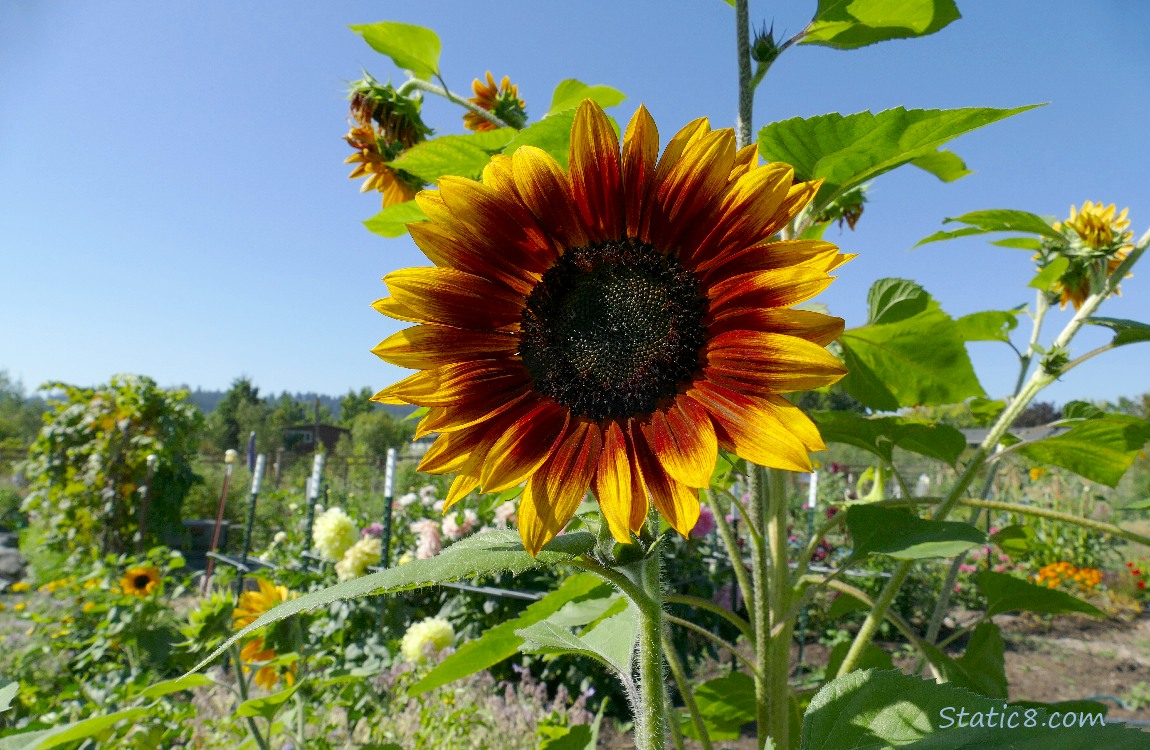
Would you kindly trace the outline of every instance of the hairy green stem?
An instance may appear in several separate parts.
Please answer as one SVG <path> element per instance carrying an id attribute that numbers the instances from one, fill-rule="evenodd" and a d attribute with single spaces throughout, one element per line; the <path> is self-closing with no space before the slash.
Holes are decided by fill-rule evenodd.
<path id="1" fill-rule="evenodd" d="M 699 736 L 702 747 L 706 750 L 712 750 L 713 747 L 704 721 L 699 711 L 689 680 L 674 648 L 668 638 L 664 634 L 663 645 L 669 667 L 685 706 Z M 671 720 L 672 727 L 677 727 L 677 722 L 672 715 Z"/>
<path id="2" fill-rule="evenodd" d="M 437 86 L 427 81 L 413 78 L 407 81 L 397 89 L 397 95 L 405 95 L 414 90 L 420 90 L 440 96 L 467 109 L 471 112 L 485 119 L 500 128 L 512 127 L 510 125 L 488 110 L 482 108 L 450 91 L 441 77 L 437 76 L 443 86 Z"/>
<path id="3" fill-rule="evenodd" d="M 640 621 L 638 650 L 639 702 L 635 712 L 635 750 L 664 750 L 667 727 L 664 664 L 665 655 L 663 651 L 664 629 L 661 596 L 660 566 L 661 554 L 657 548 L 641 561 L 631 568 L 637 583 L 645 595 L 635 603 L 639 611 Z"/>
<path id="4" fill-rule="evenodd" d="M 738 148 L 742 148 L 750 144 L 752 140 L 753 97 L 754 91 L 752 84 L 750 38 L 748 0 L 735 0 L 737 69 L 738 73 L 738 109 L 736 121 L 736 143 Z"/>
<path id="5" fill-rule="evenodd" d="M 765 748 L 770 735 L 771 719 L 771 701 L 769 681 L 771 638 L 770 608 L 768 596 L 769 574 L 768 549 L 765 543 L 752 544 L 752 581 L 754 593 L 754 606 L 751 612 L 755 636 L 755 669 L 756 717 L 758 736 L 757 743 L 759 748 Z M 769 521 L 766 468 L 749 463 L 748 484 L 750 499 L 750 514 L 745 521 L 756 526 L 765 538 Z"/>
<path id="6" fill-rule="evenodd" d="M 787 521 L 788 509 L 785 475 L 780 469 L 768 469 L 766 473 L 767 483 L 767 508 L 766 529 L 770 558 L 768 596 L 770 629 L 762 635 L 770 644 L 767 670 L 764 676 L 768 684 L 770 737 L 778 748 L 789 748 L 790 701 L 789 676 L 790 650 L 794 621 L 789 615 L 790 601 L 792 591 L 789 578 Z M 760 728 L 760 741 L 765 733 Z"/>

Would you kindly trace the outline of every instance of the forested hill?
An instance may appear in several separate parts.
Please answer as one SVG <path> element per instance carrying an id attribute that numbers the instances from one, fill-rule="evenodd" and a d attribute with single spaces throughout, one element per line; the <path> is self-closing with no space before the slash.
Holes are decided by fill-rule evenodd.
<path id="1" fill-rule="evenodd" d="M 337 420 L 340 416 L 341 397 L 314 393 L 315 392 L 287 394 L 267 395 L 264 400 L 275 404 L 285 395 L 298 402 L 305 405 L 310 410 L 318 397 L 321 406 L 331 413 Z M 205 414 L 214 411 L 228 392 L 224 390 L 205 390 L 198 387 L 194 389 L 187 385 L 175 386 L 189 391 L 189 401 Z M 395 416 L 402 418 L 414 411 L 415 407 L 406 405 L 379 405 L 382 409 Z"/>

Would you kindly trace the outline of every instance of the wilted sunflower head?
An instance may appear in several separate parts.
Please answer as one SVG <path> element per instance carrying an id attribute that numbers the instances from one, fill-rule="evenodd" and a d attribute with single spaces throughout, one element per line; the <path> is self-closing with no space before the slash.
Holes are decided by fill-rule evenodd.
<path id="1" fill-rule="evenodd" d="M 388 164 L 406 150 L 426 139 L 432 132 L 420 118 L 420 101 L 399 94 L 390 84 L 382 84 L 369 76 L 352 85 L 349 118 L 352 126 L 345 139 L 356 152 L 346 159 L 344 163 L 356 163 L 349 179 L 368 176 L 361 187 L 361 193 L 374 189 L 383 194 L 383 207 L 408 201 L 424 186 L 421 180 L 405 171 L 391 168 Z"/>
<path id="2" fill-rule="evenodd" d="M 1106 278 L 1115 272 L 1132 249 L 1132 232 L 1127 231 L 1130 223 L 1127 217 L 1128 208 L 1116 214 L 1115 204 L 1104 206 L 1085 200 L 1080 211 L 1072 205 L 1066 222 L 1055 222 L 1053 228 L 1063 234 L 1065 241 L 1045 242 L 1036 259 L 1042 269 L 1059 257 L 1067 258 L 1068 265 L 1053 287 L 1054 293 L 1058 295 L 1061 309 L 1071 302 L 1077 311 L 1091 293 L 1100 289 Z"/>
<path id="3" fill-rule="evenodd" d="M 387 362 L 420 371 L 376 395 L 376 401 L 427 406 L 416 434 L 440 433 L 418 470 L 456 474 L 444 511 L 476 487 L 492 493 L 526 482 L 516 513 L 525 548 L 533 555 L 566 525 L 589 489 L 595 493 L 612 536 L 627 544 L 643 524 L 650 503 L 685 537 L 699 518 L 698 489 L 709 485 L 720 447 L 758 464 L 809 472 L 809 452 L 825 447 L 813 423 L 780 394 L 832 384 L 846 373 L 840 362 L 823 348 L 842 331 L 842 319 L 791 308 L 821 292 L 833 279 L 828 273 L 850 258 L 826 241 L 778 240 L 775 236 L 815 197 L 818 183 L 794 183 L 792 167 L 778 163 L 759 165 L 753 145 L 737 151 L 731 129 L 712 131 L 704 118 L 691 122 L 671 139 L 660 158 L 656 125 L 643 106 L 634 114 L 621 144 L 604 112 L 588 99 L 576 110 L 567 169 L 539 148 L 521 147 L 511 156 L 494 156 L 479 182 L 448 176 L 416 199 L 430 221 L 409 225 L 410 233 L 436 267 L 401 270 L 385 277 L 392 295 L 374 304 L 381 313 L 417 324 L 386 339 L 373 351 Z"/>
<path id="4" fill-rule="evenodd" d="M 512 127 L 521 128 L 526 124 L 525 102 L 519 98 L 517 85 L 512 84 L 508 76 L 504 76 L 497 87 L 492 72 L 486 71 L 486 83 L 478 79 L 473 80 L 473 96 L 468 101 L 483 109 L 488 111 Z M 473 112 L 469 112 L 464 115 L 464 125 L 466 129 L 478 132 L 493 130 L 497 128 L 492 122 Z"/>
<path id="5" fill-rule="evenodd" d="M 160 581 L 160 574 L 158 569 L 154 566 L 130 568 L 120 580 L 121 589 L 124 594 L 142 597 L 149 595 L 156 589 Z"/>

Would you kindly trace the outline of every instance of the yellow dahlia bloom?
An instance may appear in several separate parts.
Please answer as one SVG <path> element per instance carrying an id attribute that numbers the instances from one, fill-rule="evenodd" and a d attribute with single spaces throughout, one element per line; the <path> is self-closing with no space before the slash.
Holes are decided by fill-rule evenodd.
<path id="1" fill-rule="evenodd" d="M 473 80 L 473 91 L 475 95 L 467 100 L 483 109 L 491 112 L 506 123 L 514 127 L 521 127 L 526 123 L 525 102 L 519 98 L 517 86 L 511 83 L 509 77 L 504 76 L 497 87 L 493 76 L 489 70 L 486 74 L 486 83 L 478 79 Z M 464 127 L 477 132 L 496 130 L 496 125 L 474 112 L 467 112 L 464 116 Z"/>
<path id="2" fill-rule="evenodd" d="M 149 595 L 155 590 L 160 581 L 160 572 L 154 565 L 144 568 L 133 568 L 128 570 L 120 580 L 121 589 L 124 594 L 142 597 Z"/>
<path id="3" fill-rule="evenodd" d="M 526 482 L 516 514 L 524 546 L 533 555 L 568 523 L 589 488 L 594 492 L 613 537 L 626 544 L 647 516 L 649 502 L 685 537 L 699 516 L 698 490 L 709 485 L 720 446 L 756 464 L 810 472 L 809 452 L 825 447 L 813 422 L 779 394 L 832 384 L 846 373 L 841 363 L 824 348 L 843 330 L 842 319 L 790 307 L 814 297 L 833 281 L 828 273 L 850 258 L 826 241 L 776 239 L 777 233 L 816 196 L 818 182 L 794 183 L 792 167 L 777 162 L 759 166 L 754 145 L 737 151 L 732 130 L 711 130 L 705 118 L 690 123 L 671 139 L 660 158 L 656 125 L 643 106 L 633 116 L 621 144 L 597 103 L 582 102 L 573 123 L 568 171 L 539 148 L 522 147 L 511 156 L 495 156 L 478 181 L 444 176 L 437 191 L 422 191 L 416 199 L 430 221 L 408 225 L 412 236 L 436 266 L 396 271 L 385 278 L 392 296 L 374 303 L 386 315 L 417 324 L 384 340 L 373 351 L 387 362 L 420 371 L 379 393 L 375 400 L 430 407 L 416 434 L 440 433 L 418 470 L 456 474 L 444 510 L 477 487 L 492 493 Z"/>
<path id="4" fill-rule="evenodd" d="M 368 566 L 378 565 L 381 559 L 382 549 L 381 538 L 373 536 L 368 536 L 362 538 L 346 550 L 341 560 L 334 566 L 340 582 L 363 576 Z"/>
<path id="5" fill-rule="evenodd" d="M 320 555 L 326 559 L 335 562 L 341 560 L 348 548 L 355 544 L 359 536 L 358 531 L 352 519 L 339 507 L 333 507 L 325 511 L 315 520 L 313 530 L 313 542 Z"/>
<path id="6" fill-rule="evenodd" d="M 448 621 L 441 618 L 427 618 L 422 621 L 411 625 L 403 637 L 401 643 L 401 652 L 406 661 L 413 663 L 417 663 L 426 660 L 428 650 L 439 651 L 453 644 L 456 636 L 451 625 Z"/>

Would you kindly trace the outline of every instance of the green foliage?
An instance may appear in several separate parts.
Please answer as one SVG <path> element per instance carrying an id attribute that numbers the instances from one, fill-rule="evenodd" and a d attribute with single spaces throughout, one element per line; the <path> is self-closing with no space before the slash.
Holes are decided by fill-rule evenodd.
<path id="1" fill-rule="evenodd" d="M 620 599 L 617 606 L 613 607 L 592 623 L 581 634 L 575 634 L 564 627 L 546 619 L 515 631 L 524 641 L 521 649 L 527 653 L 554 655 L 579 655 L 592 658 L 612 668 L 624 679 L 631 675 L 632 657 L 638 637 L 639 621 L 638 610 L 632 602 Z"/>
<path id="2" fill-rule="evenodd" d="M 894 671 L 871 670 L 851 673 L 826 684 L 813 698 L 803 721 L 801 750 L 829 750 L 847 747 L 869 750 L 905 746 L 934 750 L 953 750 L 976 747 L 998 748 L 1002 747 L 1029 748 L 1056 747 L 1067 750 L 1092 750 L 1099 747 L 1132 750 L 1150 747 L 1150 737 L 1117 724 L 1094 723 L 1089 716 L 1084 724 L 1078 722 L 1081 716 L 1059 714 L 1059 723 L 1051 724 L 1050 708 L 1004 706 L 1002 699 L 988 698 L 961 688 L 929 682 Z M 1063 718 L 1074 723 L 1062 724 Z"/>
<path id="3" fill-rule="evenodd" d="M 407 233 L 407 224 L 426 221 L 427 217 L 413 200 L 403 203 L 394 204 L 385 208 L 375 216 L 362 222 L 368 230 L 384 237 L 398 237 Z"/>
<path id="4" fill-rule="evenodd" d="M 1105 414 L 1073 424 L 1067 432 L 1022 445 L 1016 450 L 1034 461 L 1063 467 L 1093 481 L 1115 487 L 1150 438 L 1150 421 L 1138 417 L 1116 414 Z"/>
<path id="5" fill-rule="evenodd" d="M 939 146 L 960 135 L 1032 108 L 1035 104 L 1011 109 L 969 108 L 946 110 L 907 110 L 900 107 L 875 114 L 864 112 L 845 116 L 835 113 L 808 118 L 795 118 L 770 124 L 761 129 L 758 142 L 761 155 L 769 161 L 782 161 L 794 165 L 796 180 L 825 179 L 816 201 L 816 210 L 842 193 L 895 168 L 935 154 Z"/>
<path id="6" fill-rule="evenodd" d="M 626 95 L 614 88 L 604 85 L 588 85 L 576 79 L 567 79 L 560 82 L 553 92 L 551 104 L 545 118 L 563 111 L 575 108 L 585 99 L 592 99 L 605 109 L 619 104 L 626 99 Z"/>
<path id="7" fill-rule="evenodd" d="M 1024 306 L 1010 311 L 982 311 L 962 316 L 955 321 L 960 335 L 964 341 L 991 341 L 1010 342 L 1010 333 L 1018 326 L 1018 315 L 1024 312 Z"/>
<path id="8" fill-rule="evenodd" d="M 905 511 L 870 505 L 851 505 L 847 511 L 847 525 L 854 541 L 854 555 L 860 557 L 873 554 L 881 554 L 905 560 L 939 557 L 952 557 L 986 541 L 986 534 L 967 523 L 925 520 Z"/>
<path id="9" fill-rule="evenodd" d="M 756 705 L 754 681 L 750 676 L 740 672 L 733 672 L 725 676 L 706 681 L 694 688 L 695 699 L 711 740 L 721 741 L 738 739 L 742 727 L 756 719 Z M 680 715 L 680 728 L 684 735 L 693 739 L 699 739 L 698 732 L 694 724 L 687 715 Z"/>
<path id="10" fill-rule="evenodd" d="M 452 175 L 478 179 L 493 154 L 499 152 L 516 134 L 515 128 L 501 128 L 495 130 L 466 135 L 447 135 L 422 142 L 406 150 L 388 165 L 417 176 L 426 183 L 436 183 L 441 176 Z"/>
<path id="11" fill-rule="evenodd" d="M 570 136 L 575 114 L 575 109 L 569 109 L 554 114 L 528 126 L 519 132 L 505 147 L 504 153 L 512 153 L 521 146 L 528 145 L 537 147 L 548 153 L 564 168 L 568 167 Z"/>
<path id="12" fill-rule="evenodd" d="M 826 46 L 843 50 L 853 49 L 888 40 L 920 37 L 935 33 L 961 17 L 953 0 L 819 0 L 817 11 L 799 43 Z"/>
<path id="13" fill-rule="evenodd" d="M 1092 317 L 1085 320 L 1089 324 L 1111 328 L 1115 333 L 1110 345 L 1116 347 L 1150 340 L 1150 325 L 1130 320 L 1101 317 Z"/>
<path id="14" fill-rule="evenodd" d="M 988 571 L 981 571 L 976 578 L 979 588 L 987 599 L 987 615 L 992 616 L 1012 611 L 1026 611 L 1053 614 L 1068 612 L 1078 612 L 1100 617 L 1104 614 L 1092 605 L 1064 592 L 1038 585 L 1010 575 Z"/>
<path id="15" fill-rule="evenodd" d="M 889 462 L 893 462 L 893 452 L 896 447 L 943 461 L 953 467 L 966 446 L 966 438 L 956 429 L 942 424 L 936 425 L 925 424 L 900 417 L 867 417 L 847 412 L 816 412 L 809 414 L 819 428 L 824 441 L 845 443 L 859 447 Z"/>
<path id="16" fill-rule="evenodd" d="M 864 326 L 844 331 L 838 342 L 848 374 L 840 383 L 845 391 L 872 410 L 893 411 L 905 406 L 958 403 L 972 396 L 985 395 L 974 373 L 960 328 L 920 286 L 896 278 L 877 281 L 871 292 L 871 315 L 879 317 Z"/>
<path id="17" fill-rule="evenodd" d="M 380 22 L 378 23 L 350 26 L 351 30 L 358 34 L 376 51 L 389 57 L 401 69 L 408 70 L 417 78 L 426 79 L 438 74 L 438 63 L 441 47 L 439 38 L 432 29 L 396 22 Z"/>
<path id="18" fill-rule="evenodd" d="M 129 549 L 137 529 L 143 487 L 148 486 L 147 455 L 157 456 L 148 491 L 148 537 L 179 527 L 183 500 L 197 478 L 190 464 L 202 418 L 186 401 L 186 391 L 163 391 L 149 377 L 124 375 L 114 377 L 108 384 L 89 389 L 56 383 L 50 386 L 63 392 L 31 450 L 24 469 L 31 488 L 23 506 L 34 522 L 42 523 L 46 533 L 43 543 L 57 550 L 88 554 L 104 546 L 111 552 Z"/>

